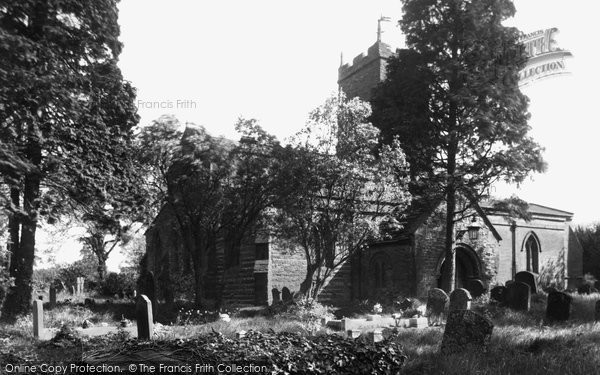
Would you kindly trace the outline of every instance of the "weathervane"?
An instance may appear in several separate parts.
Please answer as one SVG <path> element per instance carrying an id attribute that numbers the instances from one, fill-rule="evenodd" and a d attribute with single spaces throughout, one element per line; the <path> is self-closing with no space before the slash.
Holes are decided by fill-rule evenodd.
<path id="1" fill-rule="evenodd" d="M 381 15 L 379 19 L 378 20 L 377 39 L 377 43 L 381 41 L 381 35 L 383 32 L 381 28 L 381 22 L 388 22 L 392 20 L 388 17 L 385 17 Z"/>

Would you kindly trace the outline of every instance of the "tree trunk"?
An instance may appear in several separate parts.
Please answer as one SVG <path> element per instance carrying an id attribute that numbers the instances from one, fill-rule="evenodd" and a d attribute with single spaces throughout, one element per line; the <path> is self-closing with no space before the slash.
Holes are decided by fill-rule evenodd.
<path id="1" fill-rule="evenodd" d="M 456 204 L 455 197 L 455 192 L 453 187 L 449 187 L 446 196 L 447 206 L 445 244 L 445 257 L 441 285 L 443 290 L 449 293 L 454 289 L 455 283 L 455 272 L 456 266 L 455 262 L 454 241 L 454 213 Z"/>
<path id="2" fill-rule="evenodd" d="M 318 291 L 313 290 L 313 282 L 314 274 L 319 266 L 315 264 L 307 264 L 305 280 L 300 284 L 300 288 L 299 292 L 305 296 L 309 296 L 315 298 Z"/>
<path id="3" fill-rule="evenodd" d="M 107 257 L 104 255 L 97 254 L 98 256 L 98 261 L 97 270 L 99 279 L 97 280 L 102 283 L 105 279 L 107 274 L 107 264 L 106 266 Z"/>
<path id="4" fill-rule="evenodd" d="M 19 315 L 28 313 L 30 306 L 32 294 L 32 279 L 35 249 L 35 237 L 37 226 L 37 208 L 39 204 L 40 184 L 40 175 L 34 172 L 26 176 L 24 188 L 24 210 L 28 215 L 21 220 L 21 236 L 18 246 L 15 246 L 13 255 L 11 261 L 11 273 L 14 273 L 14 287 L 10 288 L 3 307 L 2 319 L 8 321 L 13 321 Z M 34 145 L 30 147 L 30 151 L 35 156 L 41 156 L 40 149 Z M 14 228 L 11 228 L 11 237 L 13 233 Z"/>
<path id="5" fill-rule="evenodd" d="M 17 259 L 20 240 L 20 223 L 17 213 L 14 212 L 9 215 L 8 225 L 9 239 L 7 246 L 9 254 L 7 269 L 8 269 L 8 276 L 14 279 L 18 273 L 17 263 Z M 20 209 L 20 190 L 14 187 L 11 187 L 10 192 L 11 204 L 15 210 Z M 10 289 L 6 286 L 0 286 L 2 288 L 0 298 L 0 318 L 5 318 L 4 304 Z M 4 319 L 10 320 L 8 316 Z"/>

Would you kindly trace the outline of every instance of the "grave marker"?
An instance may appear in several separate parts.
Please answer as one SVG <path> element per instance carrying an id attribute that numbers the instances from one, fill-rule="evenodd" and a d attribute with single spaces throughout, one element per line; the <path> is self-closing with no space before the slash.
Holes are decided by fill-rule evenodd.
<path id="1" fill-rule="evenodd" d="M 461 288 L 453 290 L 450 296 L 449 311 L 458 310 L 470 310 L 472 298 L 468 290 Z"/>
<path id="2" fill-rule="evenodd" d="M 440 323 L 442 316 L 445 311 L 446 305 L 449 299 L 448 295 L 441 289 L 437 288 L 432 288 L 434 289 L 429 290 L 428 295 L 427 306 L 426 310 L 427 310 L 430 322 Z"/>
<path id="3" fill-rule="evenodd" d="M 547 320 L 551 322 L 556 321 L 565 321 L 569 319 L 570 315 L 570 308 L 572 297 L 565 293 L 556 291 L 548 294 L 547 302 L 546 315 Z"/>
<path id="4" fill-rule="evenodd" d="M 150 300 L 147 296 L 142 294 L 138 297 L 136 305 L 137 329 L 138 335 L 138 339 L 146 340 L 150 340 L 153 335 L 153 317 L 152 304 Z"/>
<path id="5" fill-rule="evenodd" d="M 493 325 L 490 320 L 470 310 L 454 310 L 449 313 L 442 341 L 441 348 L 442 354 L 450 354 L 460 352 L 467 350 L 484 350 L 489 342 L 493 329 Z"/>
<path id="6" fill-rule="evenodd" d="M 518 310 L 529 311 L 530 307 L 530 300 L 531 298 L 530 287 L 528 284 L 521 282 L 512 282 L 507 288 L 507 305 L 514 310 Z"/>
<path id="7" fill-rule="evenodd" d="M 526 271 L 522 271 L 515 274 L 515 282 L 521 282 L 526 284 L 529 285 L 531 294 L 536 294 L 537 292 L 537 284 L 536 277 L 532 272 Z"/>
<path id="8" fill-rule="evenodd" d="M 383 340 L 383 338 L 382 331 L 378 329 L 371 331 L 368 333 L 369 341 L 373 343 L 379 342 Z"/>
<path id="9" fill-rule="evenodd" d="M 490 292 L 490 298 L 502 304 L 506 304 L 507 291 L 507 287 L 503 286 L 495 286 L 497 287 L 492 288 Z"/>
<path id="10" fill-rule="evenodd" d="M 484 294 L 486 290 L 485 286 L 481 280 L 477 279 L 472 279 L 467 282 L 467 286 L 466 288 L 470 293 L 473 298 L 477 298 Z"/>
<path id="11" fill-rule="evenodd" d="M 38 339 L 42 336 L 44 330 L 43 315 L 43 302 L 40 300 L 35 300 L 33 303 L 33 333 L 35 338 Z"/>

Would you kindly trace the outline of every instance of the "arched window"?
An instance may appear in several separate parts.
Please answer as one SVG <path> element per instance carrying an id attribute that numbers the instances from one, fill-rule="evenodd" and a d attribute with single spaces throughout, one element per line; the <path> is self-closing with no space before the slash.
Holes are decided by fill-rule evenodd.
<path id="1" fill-rule="evenodd" d="M 526 270 L 535 273 L 539 273 L 539 254 L 541 251 L 539 241 L 536 235 L 532 231 L 525 240 L 524 247 L 526 254 Z"/>

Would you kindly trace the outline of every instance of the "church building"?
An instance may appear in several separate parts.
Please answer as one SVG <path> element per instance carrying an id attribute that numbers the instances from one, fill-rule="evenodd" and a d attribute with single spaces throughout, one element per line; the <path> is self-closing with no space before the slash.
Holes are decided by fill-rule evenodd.
<path id="1" fill-rule="evenodd" d="M 496 209 L 489 203 L 470 202 L 469 216 L 455 226 L 456 287 L 463 287 L 478 295 L 481 289 L 487 290 L 512 279 L 516 272 L 529 271 L 536 275 L 541 285 L 554 286 L 559 289 L 576 288 L 582 281 L 583 251 L 571 227 L 573 213 L 532 203 L 528 207 L 532 220 L 510 219 L 507 213 Z M 440 203 L 408 214 L 402 231 L 392 240 L 375 243 L 336 269 L 323 288 L 318 300 L 328 304 L 342 305 L 391 293 L 398 296 L 426 297 L 428 289 L 440 286 L 440 278 L 444 266 L 444 240 L 445 236 L 444 205 Z M 205 281 L 207 296 L 227 305 L 265 305 L 290 296 L 298 290 L 307 270 L 304 253 L 281 242 L 265 233 L 247 235 L 240 246 L 228 250 L 226 243 L 217 241 Z M 176 298 L 189 297 L 193 287 L 193 275 L 190 255 L 185 252 L 174 216 L 169 206 L 164 206 L 146 234 L 147 249 L 143 271 L 155 280 L 151 287 L 158 298 L 170 301 Z M 340 65 L 338 72 L 338 85 L 349 98 L 357 96 L 364 100 L 368 100 L 374 87 L 386 77 L 386 59 L 394 54 L 388 45 L 378 41 L 367 52 L 354 58 L 352 63 Z"/>

